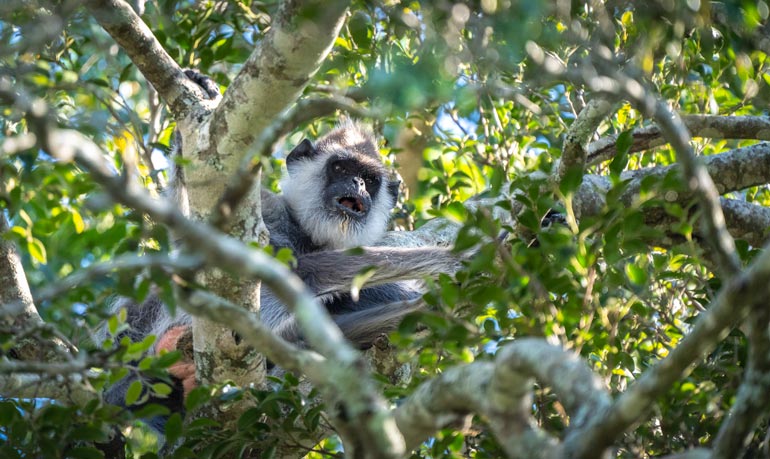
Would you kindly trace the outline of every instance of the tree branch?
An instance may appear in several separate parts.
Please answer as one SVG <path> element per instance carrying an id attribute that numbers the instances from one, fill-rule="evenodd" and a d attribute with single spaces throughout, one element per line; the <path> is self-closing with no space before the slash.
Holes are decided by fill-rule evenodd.
<path id="1" fill-rule="evenodd" d="M 520 387 L 515 384 L 520 376 L 513 377 L 514 373 L 523 375 L 527 378 L 533 377 L 543 384 L 552 387 L 570 416 L 570 430 L 578 429 L 596 414 L 610 406 L 611 400 L 603 383 L 586 364 L 583 360 L 573 353 L 547 343 L 541 338 L 523 338 L 503 347 L 497 354 L 494 387 L 503 388 Z"/>
<path id="2" fill-rule="evenodd" d="M 0 315 L 12 318 L 15 325 L 22 325 L 28 322 L 42 322 L 33 301 L 30 289 L 15 245 L 10 241 L 4 238 L 0 238 L 0 286 Z M 4 214 L 0 214 L 0 234 L 6 233 L 9 229 L 9 224 Z M 11 304 L 16 307 L 9 308 Z"/>
<path id="3" fill-rule="evenodd" d="M 168 54 L 147 26 L 125 0 L 87 0 L 85 3 L 88 10 L 128 55 L 132 61 L 168 105 L 172 113 L 179 119 L 196 107 L 205 99 L 202 89 L 195 83 L 186 77 L 180 67 Z"/>
<path id="4" fill-rule="evenodd" d="M 488 390 L 485 413 L 490 419 L 490 426 L 510 458 L 537 458 L 558 457 L 560 453 L 557 441 L 536 425 L 531 416 L 531 394 L 535 380 L 553 388 L 568 410 L 574 423 L 579 426 L 585 422 L 596 412 L 609 404 L 609 397 L 598 380 L 583 361 L 555 346 L 547 344 L 544 340 L 535 338 L 518 339 L 503 347 L 498 353 L 495 360 L 495 372 Z"/>
<path id="5" fill-rule="evenodd" d="M 17 333 L 22 329 L 41 328 L 47 326 L 40 316 L 34 303 L 25 273 L 15 245 L 10 240 L 0 237 L 0 320 L 9 322 L 11 326 Z M 25 336 L 20 338 L 12 350 L 12 354 L 17 358 L 27 361 L 44 361 L 48 362 L 62 360 L 63 356 L 70 356 L 69 351 L 76 348 L 58 337 L 44 340 L 37 336 Z M 9 225 L 4 214 L 0 212 L 0 236 L 9 230 Z"/>
<path id="6" fill-rule="evenodd" d="M 767 184 L 770 180 L 770 142 L 764 142 L 750 146 L 739 148 L 721 153 L 702 157 L 701 161 L 709 175 L 713 178 L 717 191 L 721 194 L 742 190 L 754 186 Z M 631 198 L 639 193 L 642 181 L 647 177 L 653 176 L 664 177 L 680 165 L 670 165 L 647 168 L 634 171 L 627 171 L 621 174 L 621 179 L 633 181 L 624 192 L 621 198 L 624 202 L 630 202 Z"/>
<path id="7" fill-rule="evenodd" d="M 728 229 L 734 237 L 746 240 L 748 243 L 755 247 L 762 247 L 768 240 L 768 236 L 770 233 L 770 208 L 740 200 L 722 198 L 721 201 Z"/>
<path id="8" fill-rule="evenodd" d="M 709 459 L 712 457 L 712 453 L 710 450 L 703 448 L 694 448 L 680 453 L 676 453 L 669 455 L 664 456 L 659 459 Z"/>
<path id="9" fill-rule="evenodd" d="M 494 370 L 494 365 L 489 362 L 476 362 L 468 365 L 450 368 L 432 379 L 422 384 L 400 405 L 395 409 L 394 414 L 399 430 L 403 433 L 407 450 L 411 450 L 439 430 L 455 424 L 467 414 L 482 412 L 486 401 L 486 395 L 482 389 L 488 385 Z"/>
<path id="10" fill-rule="evenodd" d="M 98 392 L 85 381 L 81 373 L 70 374 L 64 378 L 60 375 L 52 376 L 41 376 L 37 374 L 22 373 L 0 374 L 0 392 L 4 397 L 27 398 L 38 398 L 42 397 L 64 402 L 72 402 L 80 405 L 84 405 L 98 396 Z"/>
<path id="11" fill-rule="evenodd" d="M 218 296 L 202 290 L 189 290 L 182 288 L 181 293 L 181 307 L 191 314 L 224 325 L 238 333 L 241 338 L 281 367 L 287 370 L 305 374 L 312 380 L 324 380 L 330 377 L 327 373 L 328 365 L 326 359 L 316 352 L 302 349 L 284 340 L 276 335 L 261 322 L 257 315 L 223 299 Z"/>
<path id="12" fill-rule="evenodd" d="M 581 171 L 585 170 L 588 143 L 596 131 L 600 124 L 609 114 L 614 105 L 602 98 L 596 98 L 590 100 L 577 117 L 570 127 L 565 137 L 564 145 L 562 151 L 562 156 L 556 173 L 556 177 L 559 182 L 563 179 L 569 170 L 576 169 Z"/>
<path id="13" fill-rule="evenodd" d="M 710 115 L 681 115 L 682 120 L 693 137 L 725 139 L 745 139 L 770 140 L 770 118 L 762 116 L 732 116 Z M 632 133 L 632 144 L 628 153 L 639 152 L 657 147 L 666 143 L 660 128 L 655 125 L 634 129 Z M 616 152 L 617 135 L 612 135 L 588 144 L 587 164 L 593 165 L 613 158 Z"/>
<path id="14" fill-rule="evenodd" d="M 540 339 L 524 338 L 505 345 L 497 354 L 494 363 L 477 362 L 464 366 L 451 368 L 435 378 L 420 385 L 405 402 L 394 411 L 399 428 L 404 434 L 408 450 L 438 430 L 453 424 L 466 415 L 472 413 L 482 414 L 489 418 L 492 429 L 510 457 L 534 458 L 549 457 L 557 452 L 557 441 L 534 424 L 531 415 L 531 395 L 535 379 L 545 385 L 552 387 L 568 410 L 572 424 L 569 429 L 574 433 L 598 412 L 605 410 L 610 406 L 611 400 L 603 384 L 580 358 Z"/>
<path id="15" fill-rule="evenodd" d="M 688 187 L 694 194 L 701 207 L 701 221 L 704 227 L 705 238 L 712 246 L 716 254 L 717 266 L 729 277 L 740 271 L 741 265 L 736 253 L 733 239 L 727 231 L 719 201 L 719 195 L 706 169 L 697 159 L 690 144 L 690 137 L 686 127 L 679 116 L 640 82 L 617 69 L 617 63 L 605 59 L 599 55 L 612 55 L 608 49 L 598 50 L 591 55 L 601 72 L 587 60 L 579 71 L 568 69 L 558 60 L 548 55 L 534 42 L 528 42 L 526 48 L 531 59 L 549 74 L 584 84 L 597 93 L 626 98 L 642 113 L 655 119 L 664 135 L 675 151 Z"/>
<path id="16" fill-rule="evenodd" d="M 38 291 L 35 296 L 36 301 L 45 301 L 56 297 L 74 288 L 78 287 L 116 271 L 124 271 L 158 267 L 170 268 L 177 272 L 198 269 L 204 264 L 202 258 L 188 255 L 173 258 L 163 254 L 152 254 L 141 256 L 133 254 L 119 255 L 107 262 L 93 264 L 74 273 Z"/>

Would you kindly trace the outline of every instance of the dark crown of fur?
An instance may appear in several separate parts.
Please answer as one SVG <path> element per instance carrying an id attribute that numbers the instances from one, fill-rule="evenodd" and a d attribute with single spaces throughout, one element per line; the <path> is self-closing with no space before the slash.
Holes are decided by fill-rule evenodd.
<path id="1" fill-rule="evenodd" d="M 339 126 L 318 140 L 315 146 L 318 151 L 323 152 L 344 151 L 353 153 L 359 155 L 363 155 L 381 162 L 382 161 L 375 138 L 371 131 L 353 122 L 349 122 Z"/>

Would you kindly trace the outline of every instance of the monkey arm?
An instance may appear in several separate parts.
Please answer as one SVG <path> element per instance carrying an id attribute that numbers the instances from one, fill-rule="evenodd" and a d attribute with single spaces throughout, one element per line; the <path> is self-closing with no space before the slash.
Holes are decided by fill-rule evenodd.
<path id="1" fill-rule="evenodd" d="M 319 296 L 335 322 L 348 340 L 361 349 L 369 348 L 376 338 L 395 329 L 405 315 L 424 308 L 421 296 L 420 281 L 402 281 L 375 286 L 369 286 L 361 291 L 359 297 L 354 300 L 348 293 L 338 293 Z M 289 341 L 303 345 L 303 335 L 295 319 L 268 289 L 262 289 L 262 319 L 276 334 Z"/>
<path id="2" fill-rule="evenodd" d="M 316 295 L 350 291 L 353 279 L 367 268 L 375 268 L 374 272 L 366 282 L 367 287 L 392 283 L 400 281 L 436 276 L 442 273 L 452 274 L 460 268 L 460 256 L 452 252 L 450 248 L 438 247 L 401 248 L 379 247 L 362 248 L 360 253 L 350 253 L 344 250 L 314 252 L 298 255 L 296 273 Z"/>
<path id="3" fill-rule="evenodd" d="M 179 350 L 182 354 L 182 358 L 168 368 L 168 372 L 173 376 L 179 380 L 183 389 L 183 397 L 186 398 L 190 391 L 196 387 L 195 368 L 192 351 L 192 331 L 189 325 L 185 324 L 181 325 L 177 325 L 169 329 L 159 337 L 155 347 L 158 353 L 162 350 L 171 351 Z"/>

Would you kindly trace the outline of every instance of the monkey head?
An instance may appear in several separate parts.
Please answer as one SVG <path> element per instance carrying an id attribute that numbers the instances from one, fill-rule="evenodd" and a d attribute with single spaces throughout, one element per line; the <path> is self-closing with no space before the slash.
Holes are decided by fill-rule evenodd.
<path id="1" fill-rule="evenodd" d="M 372 134 L 355 123 L 345 123 L 318 140 L 315 144 L 306 139 L 294 148 L 286 158 L 287 172 L 281 182 L 283 194 L 294 216 L 301 227 L 312 239 L 315 244 L 330 249 L 340 249 L 371 244 L 379 239 L 385 231 L 391 210 L 397 198 L 399 182 L 388 180 L 388 172 L 382 161 Z"/>

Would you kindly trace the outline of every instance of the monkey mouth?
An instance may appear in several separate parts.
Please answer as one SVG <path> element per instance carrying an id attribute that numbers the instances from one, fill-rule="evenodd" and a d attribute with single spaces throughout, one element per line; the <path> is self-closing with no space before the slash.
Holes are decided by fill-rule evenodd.
<path id="1" fill-rule="evenodd" d="M 337 207 L 346 213 L 358 217 L 363 216 L 366 212 L 366 206 L 364 202 L 360 197 L 348 196 L 344 196 L 337 199 Z"/>

